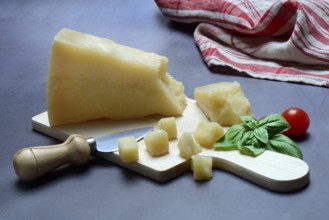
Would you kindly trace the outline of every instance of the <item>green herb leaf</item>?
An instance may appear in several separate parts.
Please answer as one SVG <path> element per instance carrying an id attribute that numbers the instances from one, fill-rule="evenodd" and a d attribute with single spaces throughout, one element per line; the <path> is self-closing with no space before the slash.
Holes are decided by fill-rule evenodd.
<path id="1" fill-rule="evenodd" d="M 240 151 L 241 151 L 244 146 L 253 145 L 253 140 L 252 142 L 253 136 L 253 131 L 247 131 L 249 132 L 245 132 L 243 136 L 242 136 L 240 140 L 237 141 L 237 146 Z"/>
<path id="2" fill-rule="evenodd" d="M 259 127 L 255 129 L 254 132 L 254 136 L 260 141 L 265 144 L 267 144 L 269 139 L 268 133 L 266 129 L 263 127 Z"/>
<path id="3" fill-rule="evenodd" d="M 243 138 L 239 141 L 238 142 L 237 147 L 238 145 L 238 148 L 242 154 L 246 154 L 252 156 L 257 156 L 265 151 L 266 143 L 263 143 L 255 136 L 254 131 L 248 131 L 250 132 L 246 132 Z"/>
<path id="4" fill-rule="evenodd" d="M 228 142 L 227 143 L 223 142 L 224 143 L 215 143 L 213 147 L 215 148 L 215 150 L 225 151 L 238 150 L 236 143 L 232 143 Z"/>
<path id="5" fill-rule="evenodd" d="M 270 139 L 266 147 L 269 150 L 275 151 L 281 153 L 296 157 L 302 159 L 302 152 L 301 150 L 295 142 L 288 137 L 282 134 L 276 134 Z"/>
<path id="6" fill-rule="evenodd" d="M 243 146 L 240 150 L 241 153 L 247 155 L 253 156 L 255 157 L 263 153 L 266 149 L 264 148 L 258 148 L 254 146 L 250 146 L 246 145 L 247 146 Z"/>
<path id="7" fill-rule="evenodd" d="M 245 128 L 243 124 L 238 124 L 240 125 L 235 125 L 229 128 L 226 132 L 224 136 L 218 141 L 214 144 L 214 148 L 217 150 L 236 150 L 237 148 L 237 144 L 238 140 L 240 140 L 245 132 Z"/>
<path id="8" fill-rule="evenodd" d="M 235 125 L 228 129 L 224 136 L 213 145 L 216 150 L 234 150 L 238 149 L 242 154 L 253 156 L 257 156 L 261 154 L 266 150 L 270 150 L 275 151 L 297 157 L 302 159 L 302 153 L 300 149 L 295 142 L 286 136 L 280 133 L 289 129 L 291 127 L 288 123 L 281 115 L 277 114 L 271 114 L 265 118 L 257 121 L 257 119 L 251 116 L 242 116 L 241 119 L 244 123 L 237 125 Z"/>
<path id="9" fill-rule="evenodd" d="M 231 150 L 236 149 L 237 142 L 240 140 L 243 135 L 243 134 L 245 131 L 243 124 L 238 124 L 240 125 L 235 125 L 229 128 L 226 132 L 224 136 L 215 143 L 214 148 L 217 150 Z"/>
<path id="10" fill-rule="evenodd" d="M 290 127 L 289 123 L 279 114 L 272 114 L 261 120 L 258 123 L 259 127 L 262 127 L 266 129 L 270 137 L 271 136 L 276 135 L 289 129 Z"/>
<path id="11" fill-rule="evenodd" d="M 241 139 L 245 132 L 247 132 L 248 129 L 243 125 L 245 124 L 239 124 L 231 127 L 226 131 L 225 136 L 227 137 L 223 137 L 227 140 L 230 140 L 232 142 L 236 142 Z"/>
<path id="12" fill-rule="evenodd" d="M 241 119 L 248 128 L 252 130 L 256 128 L 257 126 L 258 128 L 258 122 L 256 118 L 251 116 L 242 116 L 240 117 Z"/>

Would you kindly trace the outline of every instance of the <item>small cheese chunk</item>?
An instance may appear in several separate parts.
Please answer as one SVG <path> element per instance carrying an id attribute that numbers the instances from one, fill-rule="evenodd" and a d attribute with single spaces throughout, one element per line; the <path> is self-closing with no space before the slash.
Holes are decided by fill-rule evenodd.
<path id="1" fill-rule="evenodd" d="M 203 156 L 197 155 L 193 155 L 192 158 L 191 168 L 193 172 L 193 176 L 194 180 L 198 181 L 202 181 L 209 180 L 212 178 L 212 157 Z"/>
<path id="2" fill-rule="evenodd" d="M 179 138 L 177 146 L 178 147 L 180 156 L 186 159 L 190 159 L 192 156 L 193 155 L 200 153 L 202 150 L 199 144 L 195 142 L 195 141 L 191 133 L 184 132 L 180 138 Z"/>
<path id="3" fill-rule="evenodd" d="M 134 137 L 123 137 L 118 140 L 118 143 L 119 155 L 122 161 L 126 163 L 136 162 L 137 161 L 139 157 L 138 148 L 138 144 Z"/>
<path id="4" fill-rule="evenodd" d="M 167 132 L 169 140 L 172 140 L 177 138 L 177 130 L 176 121 L 175 117 L 166 117 L 168 118 L 163 118 L 159 120 L 158 125 L 159 129 L 161 129 Z"/>
<path id="5" fill-rule="evenodd" d="M 252 115 L 251 104 L 245 96 L 238 82 L 221 82 L 196 88 L 194 91 L 194 96 L 199 106 L 204 113 L 210 120 L 218 123 L 223 126 L 231 126 L 242 122 L 239 116 Z"/>
<path id="6" fill-rule="evenodd" d="M 181 115 L 186 105 L 186 98 L 183 85 L 167 73 L 167 58 L 156 54 L 117 44 L 111 40 L 77 32 L 69 29 L 64 29 L 55 36 L 52 47 L 48 76 L 47 103 L 49 122 L 51 126 L 55 126 L 74 123 L 103 118 L 116 119 L 127 119 L 140 118 L 151 115 L 157 114 L 169 117 Z"/>
<path id="7" fill-rule="evenodd" d="M 167 133 L 163 130 L 154 130 L 145 135 L 144 140 L 147 151 L 149 152 L 151 156 L 161 156 L 168 153 L 169 149 L 169 141 Z"/>
<path id="8" fill-rule="evenodd" d="M 224 130 L 222 127 L 222 126 L 215 122 L 208 122 L 201 121 L 198 125 L 196 130 L 193 133 L 193 135 L 196 141 L 202 146 L 208 148 L 212 148 L 215 142 L 219 140 L 224 134 Z"/>

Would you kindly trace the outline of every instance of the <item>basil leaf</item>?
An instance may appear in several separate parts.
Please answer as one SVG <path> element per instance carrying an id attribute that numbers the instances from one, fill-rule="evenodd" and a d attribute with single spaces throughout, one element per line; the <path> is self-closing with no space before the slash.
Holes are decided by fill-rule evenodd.
<path id="1" fill-rule="evenodd" d="M 237 141 L 237 146 L 240 151 L 244 146 L 250 145 L 253 145 L 253 140 L 252 142 L 253 136 L 253 131 L 247 131 L 249 132 L 245 132 L 243 136 L 240 140 Z"/>
<path id="2" fill-rule="evenodd" d="M 302 159 L 302 152 L 301 150 L 295 142 L 288 137 L 282 134 L 276 134 L 278 135 L 274 135 L 269 141 L 266 147 L 269 150 L 275 151 L 281 153 L 296 157 Z"/>
<path id="3" fill-rule="evenodd" d="M 263 127 L 259 127 L 255 129 L 254 132 L 254 136 L 260 141 L 265 144 L 267 144 L 269 139 L 268 133 L 266 129 Z"/>
<path id="4" fill-rule="evenodd" d="M 292 140 L 286 136 L 280 133 L 287 130 L 291 127 L 286 120 L 282 116 L 278 114 L 271 114 L 265 118 L 257 121 L 257 119 L 251 116 L 242 116 L 240 117 L 243 123 L 238 125 L 235 125 L 228 129 L 224 136 L 213 145 L 216 150 L 239 150 L 243 154 L 253 156 L 257 156 L 263 153 L 266 149 L 286 154 L 300 158 L 302 158 L 302 153 L 300 149 L 296 143 Z"/>
<path id="5" fill-rule="evenodd" d="M 231 127 L 228 129 L 223 137 L 215 143 L 213 147 L 216 149 L 214 150 L 236 150 L 237 148 L 237 142 L 241 139 L 245 132 L 245 128 L 242 123 L 238 125 L 235 125 Z"/>
<path id="6" fill-rule="evenodd" d="M 243 154 L 253 156 L 255 157 L 263 153 L 266 149 L 264 148 L 259 148 L 252 146 L 243 146 L 245 147 L 241 148 L 240 152 Z"/>
<path id="7" fill-rule="evenodd" d="M 262 127 L 266 129 L 270 137 L 271 136 L 272 136 L 283 132 L 289 129 L 290 127 L 289 123 L 279 114 L 272 114 L 261 120 L 258 123 L 259 127 Z"/>
<path id="8" fill-rule="evenodd" d="M 231 139 L 232 140 L 236 141 L 240 139 L 241 139 L 241 138 L 244 134 L 246 131 L 246 129 L 244 125 L 242 124 L 237 124 L 239 125 L 235 125 L 228 129 L 226 133 L 227 137 Z"/>
<path id="9" fill-rule="evenodd" d="M 213 147 L 216 149 L 214 150 L 226 151 L 237 150 L 238 148 L 237 149 L 237 144 L 235 143 L 224 142 L 222 143 L 215 143 Z"/>
<path id="10" fill-rule="evenodd" d="M 251 116 L 241 116 L 240 119 L 244 122 L 247 127 L 253 130 L 254 129 L 258 126 L 258 122 L 256 118 Z"/>
<path id="11" fill-rule="evenodd" d="M 247 132 L 243 138 L 238 143 L 238 148 L 242 154 L 244 154 L 252 156 L 257 156 L 264 152 L 266 144 L 263 143 L 259 141 L 257 137 L 255 136 L 253 131 L 249 131 L 251 132 Z"/>
<path id="12" fill-rule="evenodd" d="M 223 139 L 224 141 L 228 141 L 236 143 L 239 139 L 240 140 L 246 131 L 246 129 L 244 125 L 243 124 L 239 124 L 231 127 L 227 130 L 223 138 L 219 140 L 220 143 Z"/>

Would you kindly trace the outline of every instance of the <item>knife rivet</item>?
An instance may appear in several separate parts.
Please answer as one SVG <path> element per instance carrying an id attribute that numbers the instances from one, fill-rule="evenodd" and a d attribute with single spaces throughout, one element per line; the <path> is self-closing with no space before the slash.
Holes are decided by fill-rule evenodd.
<path id="1" fill-rule="evenodd" d="M 96 151 L 97 150 L 96 141 L 94 138 L 91 137 L 86 140 L 90 148 L 91 152 L 92 153 Z"/>

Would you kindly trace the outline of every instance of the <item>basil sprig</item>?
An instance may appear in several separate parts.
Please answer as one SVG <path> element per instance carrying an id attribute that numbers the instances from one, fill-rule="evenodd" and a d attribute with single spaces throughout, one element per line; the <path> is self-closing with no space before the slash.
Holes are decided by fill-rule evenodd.
<path id="1" fill-rule="evenodd" d="M 214 144 L 215 150 L 221 150 L 225 151 L 232 150 L 239 150 L 243 154 L 254 156 L 257 156 L 261 154 L 266 150 L 274 151 L 296 157 L 302 159 L 302 153 L 300 149 L 296 143 L 288 137 L 281 133 L 291 128 L 289 124 L 280 114 L 272 114 L 258 121 L 257 119 L 251 116 L 242 116 L 241 119 L 244 122 L 241 124 L 235 125 L 229 128 L 223 137 Z"/>

